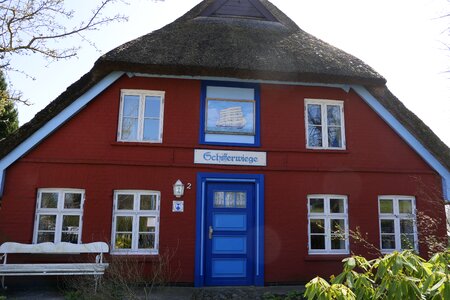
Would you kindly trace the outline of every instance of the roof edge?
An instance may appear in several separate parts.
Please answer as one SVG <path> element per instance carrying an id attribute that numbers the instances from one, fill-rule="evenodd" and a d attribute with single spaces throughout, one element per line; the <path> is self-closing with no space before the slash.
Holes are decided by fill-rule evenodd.
<path id="1" fill-rule="evenodd" d="M 372 77 L 366 77 L 348 76 L 331 74 L 304 72 L 305 73 L 282 72 L 276 72 L 269 70 L 255 70 L 228 68 L 218 69 L 214 67 L 187 66 L 171 65 L 157 65 L 151 64 L 143 65 L 139 63 L 120 62 L 103 60 L 99 59 L 94 65 L 109 72 L 118 71 L 154 74 L 165 75 L 170 74 L 176 76 L 194 76 L 217 77 L 223 77 L 247 80 L 271 80 L 291 82 L 323 83 L 336 84 L 344 84 L 348 85 L 353 84 L 367 86 L 382 86 L 386 84 L 386 79 L 383 77 L 376 78 Z"/>
<path id="2" fill-rule="evenodd" d="M 393 99 L 388 99 L 392 101 L 392 106 L 396 104 L 402 107 L 403 115 L 396 115 L 396 111 L 390 107 L 385 107 L 386 99 L 382 97 L 377 97 L 372 94 L 375 90 L 362 86 L 352 86 L 352 88 L 378 115 L 420 156 L 424 159 L 424 161 L 440 175 L 442 179 L 443 197 L 445 201 L 450 201 L 450 161 L 445 161 L 440 155 L 436 155 L 433 145 L 425 143 L 423 137 L 418 137 L 410 127 L 407 118 L 411 118 L 410 122 L 416 122 L 425 127 L 421 129 L 434 138 L 437 145 L 444 149 L 443 156 L 450 156 L 450 149 L 418 118 L 403 105 L 397 98 Z M 392 95 L 386 86 L 382 90 L 387 94 Z"/>
<path id="3" fill-rule="evenodd" d="M 100 93 L 117 80 L 125 73 L 123 72 L 113 72 L 102 78 L 81 93 L 67 105 L 58 112 L 53 115 L 49 114 L 48 120 L 40 120 L 37 114 L 31 121 L 27 123 L 33 130 L 33 126 L 36 122 L 36 129 L 31 132 L 27 132 L 27 128 L 18 131 L 13 137 L 17 135 L 20 139 L 14 146 L 10 146 L 9 151 L 0 160 L 0 197 L 2 197 L 3 193 L 5 178 L 5 170 L 18 159 L 27 153 L 63 124 L 70 119 Z M 63 97 L 67 91 L 60 96 L 46 107 L 38 114 L 46 114 L 52 106 L 56 102 Z M 71 86 L 72 87 L 85 77 L 81 79 Z M 25 131 L 25 135 L 21 133 Z"/>

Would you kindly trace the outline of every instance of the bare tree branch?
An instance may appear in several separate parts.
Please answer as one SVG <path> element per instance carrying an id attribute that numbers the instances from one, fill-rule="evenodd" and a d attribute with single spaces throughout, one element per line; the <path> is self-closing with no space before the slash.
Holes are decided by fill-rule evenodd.
<path id="1" fill-rule="evenodd" d="M 0 2 L 0 21 L 1 24 L 0 31 L 2 38 L 0 45 L 0 53 L 1 65 L 6 66 L 13 55 L 22 54 L 29 52 L 40 54 L 49 59 L 56 60 L 72 57 L 77 55 L 78 47 L 74 47 L 58 48 L 51 44 L 51 40 L 59 40 L 80 34 L 82 32 L 96 29 L 100 26 L 116 21 L 123 21 L 128 19 L 124 16 L 119 14 L 110 17 L 101 15 L 106 7 L 117 0 L 103 0 L 91 13 L 90 17 L 86 20 L 81 22 L 76 26 L 69 29 L 67 25 L 57 22 L 58 18 L 69 20 L 74 16 L 74 12 L 67 10 L 64 6 L 64 0 L 27 0 L 23 1 L 11 0 L 4 0 Z"/>
<path id="2" fill-rule="evenodd" d="M 72 37 L 80 38 L 95 48 L 95 44 L 82 33 L 97 29 L 101 26 L 114 22 L 128 20 L 125 16 L 118 14 L 111 16 L 104 15 L 105 9 L 109 6 L 118 1 L 126 3 L 125 0 L 99 0 L 99 5 L 94 8 L 86 19 L 73 22 L 75 12 L 66 8 L 64 0 L 0 0 L 0 69 L 6 76 L 8 72 L 19 72 L 29 77 L 27 70 L 17 70 L 11 64 L 11 59 L 15 56 L 35 54 L 40 55 L 51 61 L 70 58 L 76 56 L 80 47 L 76 45 L 62 46 L 56 42 Z M 11 99 L 29 105 L 28 101 L 22 99 L 21 93 L 10 91 Z"/>

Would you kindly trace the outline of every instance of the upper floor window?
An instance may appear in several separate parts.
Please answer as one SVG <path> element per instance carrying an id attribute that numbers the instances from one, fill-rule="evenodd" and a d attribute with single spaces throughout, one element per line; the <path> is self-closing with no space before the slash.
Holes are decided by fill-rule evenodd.
<path id="1" fill-rule="evenodd" d="M 137 142 L 149 142 L 162 143 L 163 119 L 164 98 L 165 92 L 161 91 L 131 90 L 122 90 L 121 95 L 120 114 L 118 130 L 118 141 Z"/>
<path id="2" fill-rule="evenodd" d="M 154 191 L 146 191 L 126 190 L 124 191 L 115 191 L 114 196 L 113 219 L 112 242 L 112 251 L 116 253 L 133 254 L 158 254 L 159 228 L 160 192 Z"/>
<path id="3" fill-rule="evenodd" d="M 201 103 L 202 107 L 200 133 L 200 144 L 211 144 L 231 146 L 259 146 L 260 142 L 259 100 L 259 85 L 250 83 L 222 82 L 208 81 L 202 82 L 202 94 Z"/>
<path id="4" fill-rule="evenodd" d="M 381 248 L 382 252 L 390 252 L 395 250 L 399 251 L 409 249 L 418 250 L 415 211 L 415 198 L 410 196 L 379 196 L 379 215 Z"/>
<path id="5" fill-rule="evenodd" d="M 323 100 L 305 99 L 305 116 L 306 130 L 307 148 L 312 149 L 345 149 L 345 131 L 344 120 L 343 101 Z"/>
<path id="6" fill-rule="evenodd" d="M 347 196 L 329 195 L 308 195 L 309 248 L 309 254 L 349 254 L 348 239 L 348 223 L 347 200 Z"/>
<path id="7" fill-rule="evenodd" d="M 75 243 L 76 244 L 81 242 L 81 230 L 82 224 L 83 206 L 85 194 L 84 190 L 64 189 L 40 189 L 38 190 L 33 243 L 54 242 L 54 243 L 65 242 Z"/>

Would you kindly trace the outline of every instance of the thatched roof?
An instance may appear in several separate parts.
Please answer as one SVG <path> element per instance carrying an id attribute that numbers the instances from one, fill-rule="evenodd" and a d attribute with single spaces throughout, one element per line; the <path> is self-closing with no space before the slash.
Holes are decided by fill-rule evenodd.
<path id="1" fill-rule="evenodd" d="M 92 70 L 81 78 L 14 134 L 0 142 L 0 159 L 6 155 L 112 71 L 139 72 L 151 74 L 226 77 L 244 79 L 328 83 L 356 84 L 365 86 L 372 95 L 412 133 L 446 168 L 450 171 L 450 150 L 422 121 L 405 107 L 385 86 L 385 79 L 360 60 L 318 39 L 303 31 L 282 12 L 266 0 L 240 0 L 254 6 L 238 16 L 226 15 L 225 9 L 215 10 L 210 7 L 226 0 L 205 0 L 174 22 L 156 31 L 124 44 L 104 55 L 97 61 Z"/>
<path id="2" fill-rule="evenodd" d="M 256 1 L 277 20 L 270 21 L 247 17 L 204 16 L 203 12 L 220 0 L 207 0 L 202 2 L 176 21 L 158 30 L 122 45 L 104 55 L 97 61 L 96 65 L 106 65 L 113 69 L 119 68 L 124 70 L 158 74 L 165 74 L 209 76 L 256 79 L 311 82 L 350 83 L 369 85 L 384 84 L 385 79 L 362 61 L 318 39 L 302 30 L 280 10 L 266 0 Z"/>

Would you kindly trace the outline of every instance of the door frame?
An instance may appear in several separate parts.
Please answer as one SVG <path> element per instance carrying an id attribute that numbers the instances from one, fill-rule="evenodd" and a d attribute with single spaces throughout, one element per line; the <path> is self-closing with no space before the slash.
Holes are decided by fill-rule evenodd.
<path id="1" fill-rule="evenodd" d="M 255 203 L 254 207 L 255 225 L 254 244 L 255 254 L 254 276 L 252 285 L 259 286 L 264 286 L 264 175 L 260 174 L 240 174 L 218 173 L 197 173 L 197 191 L 196 214 L 195 270 L 195 278 L 194 283 L 196 287 L 201 287 L 205 285 L 205 230 L 206 208 L 206 186 L 208 182 L 223 183 L 250 183 L 254 184 L 254 193 Z"/>

